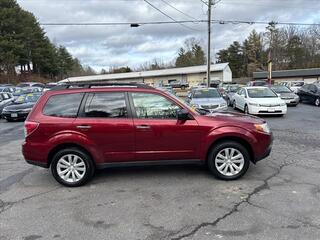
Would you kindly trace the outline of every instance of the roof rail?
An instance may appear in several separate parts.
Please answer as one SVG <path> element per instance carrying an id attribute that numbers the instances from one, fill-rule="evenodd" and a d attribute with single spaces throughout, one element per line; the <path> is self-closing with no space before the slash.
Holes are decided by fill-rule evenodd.
<path id="1" fill-rule="evenodd" d="M 66 89 L 83 88 L 102 87 L 131 87 L 149 89 L 154 89 L 154 88 L 148 85 L 141 83 L 131 82 L 133 83 L 128 83 L 110 82 L 106 83 L 100 82 L 92 82 L 88 83 L 78 82 L 65 82 L 65 83 L 58 85 L 50 89 L 51 90 L 61 90 Z"/>

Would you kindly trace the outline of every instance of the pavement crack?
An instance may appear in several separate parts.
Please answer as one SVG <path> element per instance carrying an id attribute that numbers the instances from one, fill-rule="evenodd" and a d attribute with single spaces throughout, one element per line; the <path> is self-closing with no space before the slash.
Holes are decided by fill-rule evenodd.
<path id="1" fill-rule="evenodd" d="M 12 175 L 0 181 L 0 194 L 8 190 L 10 187 L 11 186 L 17 183 L 22 180 L 25 176 L 31 173 L 34 169 L 35 168 L 31 167 L 23 171 Z"/>
<path id="2" fill-rule="evenodd" d="M 171 238 L 171 240 L 180 240 L 189 237 L 193 236 L 195 234 L 201 229 L 208 226 L 214 227 L 220 222 L 238 211 L 239 206 L 245 203 L 246 203 L 253 206 L 261 208 L 260 206 L 256 206 L 250 202 L 251 198 L 255 195 L 264 190 L 270 188 L 268 182 L 270 180 L 273 178 L 278 176 L 283 168 L 287 166 L 291 165 L 295 163 L 294 161 L 290 161 L 288 162 L 286 161 L 288 158 L 297 153 L 292 153 L 287 155 L 284 159 L 284 163 L 277 168 L 276 168 L 274 173 L 266 178 L 262 180 L 264 182 L 262 184 L 253 189 L 253 191 L 248 194 L 247 195 L 243 200 L 236 203 L 235 203 L 233 207 L 226 213 L 212 222 L 203 222 L 196 226 L 189 232 L 179 236 Z"/>

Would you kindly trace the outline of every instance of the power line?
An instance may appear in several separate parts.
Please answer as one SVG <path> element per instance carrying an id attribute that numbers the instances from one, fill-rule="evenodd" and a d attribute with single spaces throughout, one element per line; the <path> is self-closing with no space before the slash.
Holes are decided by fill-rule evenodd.
<path id="1" fill-rule="evenodd" d="M 196 23 L 208 23 L 208 20 L 176 20 L 172 21 L 164 21 L 136 22 L 82 22 L 84 23 L 76 22 L 59 22 L 61 23 L 49 22 L 39 23 L 40 25 L 45 26 L 116 26 L 136 24 L 141 25 L 152 25 L 173 24 Z M 320 23 L 310 23 L 288 22 L 266 21 L 257 21 L 235 20 L 231 20 L 215 19 L 210 21 L 212 22 L 210 23 L 217 24 L 247 24 L 251 25 L 256 24 L 267 25 L 271 22 L 275 22 L 276 25 L 282 25 L 305 26 L 320 26 Z"/>
<path id="2" fill-rule="evenodd" d="M 179 12 L 187 17 L 192 19 L 197 20 L 197 19 L 182 11 L 172 5 L 166 1 L 164 0 L 159 0 L 161 1 L 172 8 Z"/>
<path id="3" fill-rule="evenodd" d="M 183 24 L 184 23 L 179 22 L 173 18 L 172 17 L 161 10 L 147 0 L 144 0 L 144 2 L 145 2 L 153 8 L 157 10 L 157 11 L 161 13 L 175 22 L 180 24 L 182 26 L 189 29 L 196 31 L 199 31 L 197 30 L 192 28 Z"/>

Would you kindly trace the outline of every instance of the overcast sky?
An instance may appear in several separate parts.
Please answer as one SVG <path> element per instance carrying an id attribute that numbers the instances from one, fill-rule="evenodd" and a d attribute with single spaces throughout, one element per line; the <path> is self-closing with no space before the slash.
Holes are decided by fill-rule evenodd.
<path id="1" fill-rule="evenodd" d="M 131 28 L 127 26 L 44 26 L 45 30 L 50 39 L 56 44 L 63 45 L 84 64 L 92 66 L 98 71 L 102 68 L 106 69 L 110 67 L 127 66 L 134 68 L 145 62 L 156 58 L 161 59 L 165 62 L 172 61 L 186 38 L 195 37 L 202 40 L 204 47 L 206 47 L 206 23 L 199 24 L 189 23 L 190 29 L 177 24 L 161 25 L 145 25 L 138 28 Z M 170 19 L 154 9 L 142 0 L 17 0 L 21 7 L 31 12 L 36 16 L 40 23 L 80 22 L 135 22 L 170 21 Z M 213 10 L 213 19 L 259 21 L 264 21 L 316 23 L 320 23 L 320 0 L 221 0 Z M 206 5 L 199 0 L 147 0 L 176 20 L 207 19 Z M 232 24 L 226 24 L 222 25 L 214 24 L 212 31 L 213 51 L 226 47 L 235 40 L 242 42 L 253 28 L 259 31 L 265 29 L 264 25 Z M 165 2 L 184 12 L 188 17 L 169 6 Z"/>

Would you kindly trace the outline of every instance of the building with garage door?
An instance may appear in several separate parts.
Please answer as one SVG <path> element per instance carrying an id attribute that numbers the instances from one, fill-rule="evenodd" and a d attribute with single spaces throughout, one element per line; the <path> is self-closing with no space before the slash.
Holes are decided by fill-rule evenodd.
<path id="1" fill-rule="evenodd" d="M 300 69 L 288 70 L 272 71 L 272 78 L 275 82 L 288 81 L 298 81 L 302 80 L 306 82 L 307 83 L 312 83 L 316 81 L 320 80 L 320 68 L 311 68 L 309 69 Z M 264 71 L 266 72 L 254 72 L 253 75 L 253 80 L 267 79 L 268 75 L 268 72 Z"/>
<path id="2" fill-rule="evenodd" d="M 115 81 L 120 82 L 132 82 L 145 83 L 151 85 L 167 84 L 172 81 L 176 80 L 189 83 L 190 86 L 195 86 L 201 83 L 206 83 L 206 75 L 207 65 L 202 65 L 200 66 L 195 66 L 179 68 L 175 68 L 156 70 L 136 72 L 97 75 L 76 77 L 72 77 L 61 81 L 62 82 L 108 82 L 108 81 L 113 82 Z M 232 82 L 232 73 L 228 63 L 221 63 L 217 64 L 211 65 L 211 80 L 214 81 L 219 80 L 223 82 Z"/>

